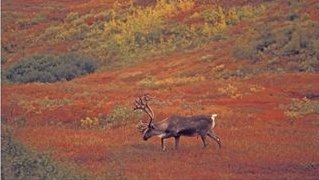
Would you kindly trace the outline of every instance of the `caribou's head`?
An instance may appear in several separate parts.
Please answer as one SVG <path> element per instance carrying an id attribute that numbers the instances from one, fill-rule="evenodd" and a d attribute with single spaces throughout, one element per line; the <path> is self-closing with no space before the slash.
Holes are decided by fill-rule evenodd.
<path id="1" fill-rule="evenodd" d="M 148 101 L 150 101 L 153 97 L 149 96 L 151 95 L 145 94 L 147 95 L 144 95 L 135 100 L 135 105 L 134 110 L 141 110 L 146 113 L 149 117 L 149 122 L 147 123 L 145 123 L 140 120 L 138 124 L 137 125 L 138 130 L 143 134 L 143 140 L 145 140 L 145 141 L 151 137 L 157 134 L 157 131 L 155 126 L 152 122 L 154 119 L 154 113 L 150 106 L 148 105 Z"/>
<path id="2" fill-rule="evenodd" d="M 141 121 L 139 121 L 139 122 L 136 127 L 137 127 L 140 132 L 141 132 L 143 136 L 143 140 L 147 140 L 151 137 L 155 135 L 157 135 L 161 132 L 158 132 L 158 130 L 155 125 L 155 124 L 152 123 L 148 125 L 148 124 Z"/>
<path id="3" fill-rule="evenodd" d="M 149 139 L 151 137 L 157 135 L 161 133 L 155 126 L 154 124 L 149 124 L 151 125 L 147 127 L 143 133 L 143 140 L 145 140 L 145 141 Z"/>

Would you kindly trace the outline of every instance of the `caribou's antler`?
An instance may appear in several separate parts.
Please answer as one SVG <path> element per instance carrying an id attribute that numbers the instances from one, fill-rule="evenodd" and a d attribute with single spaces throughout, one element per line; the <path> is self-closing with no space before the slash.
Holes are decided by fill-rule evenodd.
<path id="1" fill-rule="evenodd" d="M 146 123 L 144 123 L 141 121 L 139 121 L 139 122 L 136 126 L 139 131 L 139 132 L 143 133 L 148 127 Z"/>
<path id="2" fill-rule="evenodd" d="M 155 98 L 151 96 L 148 94 L 144 94 L 146 95 L 142 96 L 143 101 L 145 102 L 145 105 L 147 109 L 150 113 L 152 116 L 152 121 L 155 117 L 154 112 L 153 111 L 149 105 L 148 102 L 149 101 L 152 99 L 153 99 Z"/>
<path id="3" fill-rule="evenodd" d="M 137 99 L 135 101 L 135 105 L 134 110 L 138 110 L 139 109 L 143 111 L 149 116 L 150 120 L 148 124 L 148 126 L 150 126 L 154 118 L 155 118 L 154 113 L 150 106 L 148 104 L 149 101 L 155 97 L 153 97 L 148 94 L 144 94 L 146 95 L 141 96 Z M 141 123 L 142 122 L 138 123 L 141 124 Z"/>

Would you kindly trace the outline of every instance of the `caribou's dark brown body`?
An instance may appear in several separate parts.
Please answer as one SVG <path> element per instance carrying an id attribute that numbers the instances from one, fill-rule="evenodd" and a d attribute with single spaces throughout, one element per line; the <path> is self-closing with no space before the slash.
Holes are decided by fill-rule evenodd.
<path id="1" fill-rule="evenodd" d="M 200 136 L 203 142 L 204 147 L 208 146 L 207 145 L 206 137 L 208 136 L 214 140 L 218 143 L 219 147 L 221 147 L 221 142 L 219 137 L 214 134 L 213 129 L 215 125 L 215 121 L 216 113 L 211 116 L 205 116 L 203 115 L 187 117 L 179 116 L 172 116 L 161 121 L 157 123 L 153 123 L 154 115 L 153 111 L 147 103 L 149 100 L 148 96 L 144 96 L 137 100 L 135 105 L 136 105 L 134 109 L 140 109 L 147 113 L 150 117 L 150 121 L 147 125 L 141 122 L 138 125 L 138 127 L 143 134 L 143 139 L 146 140 L 154 136 L 157 136 L 161 138 L 162 149 L 165 150 L 164 139 L 172 137 L 176 138 L 175 139 L 175 148 L 178 149 L 180 136 Z"/>
<path id="2" fill-rule="evenodd" d="M 177 116 L 173 116 L 160 122 L 151 125 L 155 127 L 154 128 L 159 130 L 161 136 L 169 137 L 184 136 L 206 135 L 211 128 L 212 124 L 212 120 L 211 117 L 207 116 L 197 116 L 187 117 Z M 144 139 L 147 139 L 155 133 L 156 132 L 149 131 L 144 134 Z"/>

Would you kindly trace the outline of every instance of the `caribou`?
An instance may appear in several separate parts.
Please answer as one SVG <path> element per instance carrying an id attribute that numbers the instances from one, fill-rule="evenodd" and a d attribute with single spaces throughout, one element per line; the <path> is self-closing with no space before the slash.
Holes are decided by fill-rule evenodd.
<path id="1" fill-rule="evenodd" d="M 174 115 L 166 118 L 161 121 L 155 123 L 154 121 L 155 117 L 154 113 L 148 102 L 154 98 L 148 94 L 137 97 L 139 98 L 135 100 L 134 111 L 141 110 L 147 114 L 149 118 L 149 123 L 144 123 L 141 119 L 136 126 L 143 135 L 143 140 L 147 141 L 150 137 L 157 136 L 161 139 L 161 147 L 164 152 L 166 149 L 164 141 L 165 139 L 173 137 L 175 138 L 175 149 L 177 150 L 179 147 L 179 141 L 181 136 L 200 136 L 203 144 L 203 148 L 207 147 L 207 142 L 206 138 L 207 136 L 213 139 L 218 145 L 221 149 L 221 141 L 219 137 L 214 133 L 213 129 L 215 126 L 215 119 L 217 116 L 217 114 L 212 114 L 211 116 L 201 115 L 187 117 Z"/>

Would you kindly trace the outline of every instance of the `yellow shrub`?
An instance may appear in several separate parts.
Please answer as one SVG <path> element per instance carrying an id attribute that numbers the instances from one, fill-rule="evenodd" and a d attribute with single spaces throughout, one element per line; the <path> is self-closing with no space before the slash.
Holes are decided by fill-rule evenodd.
<path id="1" fill-rule="evenodd" d="M 204 81 L 205 79 L 205 77 L 203 76 L 196 76 L 192 77 L 174 77 L 168 78 L 155 82 L 156 85 L 160 86 L 164 86 L 179 85 L 183 85 L 195 83 Z"/>
<path id="2" fill-rule="evenodd" d="M 251 18 L 255 17 L 256 16 L 261 13 L 262 13 L 266 10 L 266 6 L 262 5 L 258 6 L 251 6 L 247 5 L 242 7 L 237 10 L 237 14 L 240 19 Z"/>
<path id="3" fill-rule="evenodd" d="M 142 32 L 145 34 L 151 33 L 153 29 L 160 29 L 164 22 L 164 18 L 170 17 L 175 15 L 181 11 L 185 11 L 191 9 L 194 5 L 194 1 L 182 1 L 176 4 L 172 3 L 167 3 L 166 1 L 160 0 L 155 7 L 139 8 L 137 7 L 132 9 L 133 12 L 126 17 L 125 20 L 121 19 L 115 19 L 117 12 L 113 9 L 111 13 L 113 17 L 112 21 L 104 23 L 104 33 L 111 34 L 110 31 L 115 29 L 119 31 L 114 35 L 117 45 L 121 48 L 123 52 L 129 52 L 129 46 L 135 46 L 135 33 Z"/>
<path id="4" fill-rule="evenodd" d="M 99 119 L 95 117 L 93 118 L 87 117 L 85 118 L 80 120 L 80 126 L 83 128 L 97 128 L 100 124 Z"/>
<path id="5" fill-rule="evenodd" d="M 237 10 L 236 8 L 230 8 L 226 15 L 227 23 L 228 24 L 235 24 L 240 21 L 240 19 L 238 15 Z"/>
<path id="6" fill-rule="evenodd" d="M 242 98 L 242 94 L 239 93 L 239 91 L 237 87 L 230 84 L 229 84 L 225 87 L 218 88 L 218 92 L 219 92 L 224 95 L 228 96 L 234 99 L 241 98 Z"/>
<path id="7" fill-rule="evenodd" d="M 181 4 L 180 2 L 180 8 L 182 11 L 186 11 L 192 9 L 194 7 L 195 3 L 196 2 L 192 1 L 184 0 L 184 2 L 183 0 Z"/>

